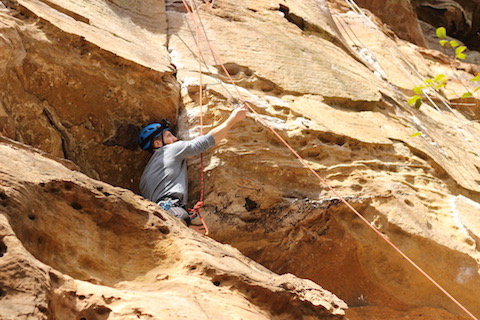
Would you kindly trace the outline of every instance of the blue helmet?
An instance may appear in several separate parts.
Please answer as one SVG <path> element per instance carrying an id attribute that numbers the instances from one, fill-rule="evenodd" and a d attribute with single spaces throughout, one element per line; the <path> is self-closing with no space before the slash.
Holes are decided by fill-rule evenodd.
<path id="1" fill-rule="evenodd" d="M 138 138 L 138 142 L 140 146 L 143 150 L 147 150 L 150 149 L 152 141 L 156 138 L 160 136 L 164 131 L 170 130 L 169 123 L 168 119 L 164 119 L 159 123 L 152 123 L 143 128 L 140 132 Z"/>

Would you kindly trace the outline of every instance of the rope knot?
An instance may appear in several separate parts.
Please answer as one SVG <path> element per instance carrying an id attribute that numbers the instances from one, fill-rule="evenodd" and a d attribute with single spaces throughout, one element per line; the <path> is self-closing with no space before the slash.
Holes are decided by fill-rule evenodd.
<path id="1" fill-rule="evenodd" d="M 199 217 L 205 230 L 205 235 L 208 235 L 209 231 L 207 226 L 200 212 L 200 209 L 204 206 L 204 202 L 202 201 L 198 201 L 192 209 L 188 209 L 188 210 L 190 213 L 190 219 L 192 220 L 198 217 Z"/>
<path id="2" fill-rule="evenodd" d="M 198 201 L 195 205 L 193 209 L 195 211 L 197 211 L 204 206 L 204 202 L 202 201 Z"/>

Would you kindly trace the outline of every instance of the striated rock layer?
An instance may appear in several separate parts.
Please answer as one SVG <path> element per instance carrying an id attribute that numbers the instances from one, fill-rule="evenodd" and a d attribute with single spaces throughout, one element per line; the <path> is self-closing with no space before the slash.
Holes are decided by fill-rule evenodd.
<path id="1" fill-rule="evenodd" d="M 272 125 L 327 182 L 378 229 L 475 314 L 478 314 L 479 264 L 478 219 L 466 220 L 462 217 L 474 215 L 479 201 L 479 126 L 472 111 L 449 109 L 441 102 L 457 97 L 462 87 L 461 80 L 473 76 L 476 66 L 459 65 L 464 71 L 454 69 L 458 64 L 441 53 L 420 48 L 400 40 L 386 27 L 365 21 L 362 15 L 337 7 L 332 16 L 343 36 L 325 36 L 334 30 L 324 23 L 321 15 L 313 15 L 298 2 L 281 3 L 278 7 L 257 1 L 241 5 L 219 0 L 212 9 L 207 5 L 199 7 L 203 25 L 245 99 L 252 102 L 259 115 Z M 206 212 L 215 239 L 232 244 L 250 257 L 277 272 L 291 272 L 313 280 L 337 294 L 351 306 L 351 319 L 368 319 L 369 306 L 381 307 L 384 315 L 391 309 L 392 318 L 417 314 L 430 319 L 445 317 L 444 308 L 452 319 L 465 314 L 377 236 L 291 155 L 272 133 L 251 118 L 229 138 L 229 142 L 208 155 Z M 169 11 L 169 23 L 178 26 L 169 44 L 175 50 L 175 64 L 186 69 L 178 72 L 179 80 L 188 85 L 183 95 L 187 118 L 198 112 L 198 90 L 192 85 L 195 68 L 193 52 L 184 45 L 190 35 L 185 14 Z M 228 82 L 209 55 L 205 61 L 212 66 L 204 79 L 207 91 L 207 123 L 215 124 L 226 112 L 220 107 L 234 90 L 229 84 L 219 85 L 217 79 Z M 444 90 L 443 96 L 426 103 L 418 110 L 404 103 L 413 87 L 421 81 L 413 71 L 402 73 L 411 66 L 421 75 L 431 77 L 443 72 L 453 79 Z M 348 47 L 354 48 L 364 60 L 360 62 L 333 41 L 343 38 Z M 198 181 L 196 173 L 191 174 L 193 182 Z M 235 32 L 228 26 L 235 22 Z M 185 41 L 175 41 L 178 34 Z M 284 52 L 291 52 L 286 62 Z M 470 203 L 468 208 L 458 203 Z"/>
<path id="2" fill-rule="evenodd" d="M 348 319 L 466 319 L 466 315 L 373 232 L 298 160 L 258 118 L 269 124 L 341 196 L 476 316 L 480 316 L 478 293 L 480 286 L 480 134 L 478 96 L 466 99 L 459 98 L 465 90 L 475 91 L 475 84 L 469 81 L 480 69 L 478 65 L 457 61 L 444 52 L 419 47 L 398 37 L 423 45 L 432 43 L 434 29 L 423 22 L 402 25 L 403 17 L 415 22 L 409 1 L 362 1 L 374 12 L 353 10 L 346 1 L 304 0 L 189 1 L 188 11 L 182 1 L 88 1 L 4 1 L 8 8 L 0 11 L 0 68 L 0 131 L 4 135 L 74 162 L 79 171 L 114 185 L 135 190 L 147 156 L 134 147 L 136 134 L 141 125 L 165 117 L 175 119 L 177 134 L 185 140 L 198 135 L 201 101 L 206 131 L 223 121 L 238 101 L 249 100 L 255 112 L 231 132 L 229 139 L 206 153 L 206 206 L 202 209 L 214 239 L 229 244 L 281 276 L 273 275 L 231 249 L 188 231 L 131 192 L 89 179 L 65 169 L 48 171 L 44 161 L 4 144 L 1 151 L 19 159 L 16 164 L 5 157 L 3 205 L 5 238 L 1 250 L 30 265 L 28 279 L 34 279 L 18 298 L 32 301 L 24 311 L 10 290 L 0 296 L 19 315 L 29 313 L 33 306 L 45 317 L 76 316 L 102 319 L 131 316 L 184 318 L 199 317 L 225 319 L 225 304 L 238 319 L 309 319 L 342 317 L 343 304 L 314 284 L 289 275 L 307 278 L 335 294 L 349 305 Z M 414 86 L 439 74 L 447 75 L 449 83 L 416 109 L 406 104 Z M 198 158 L 190 162 L 191 199 L 199 198 Z M 203 97 L 200 101 L 199 59 L 201 63 Z M 20 280 L 10 280 L 9 288 L 23 287 Z M 18 161 L 25 158 L 29 165 L 21 169 Z M 163 307 L 153 303 L 153 299 L 165 301 Z M 377 18 L 374 8 L 385 8 Z M 31 297 L 40 288 L 44 296 Z M 207 37 L 194 38 L 205 30 Z M 329 304 L 318 298 L 327 295 Z"/>

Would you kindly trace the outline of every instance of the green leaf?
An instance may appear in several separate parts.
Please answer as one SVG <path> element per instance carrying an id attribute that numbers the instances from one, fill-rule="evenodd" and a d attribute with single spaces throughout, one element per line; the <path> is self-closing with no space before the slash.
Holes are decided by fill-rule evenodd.
<path id="1" fill-rule="evenodd" d="M 462 53 L 468 48 L 465 46 L 460 46 L 456 48 L 455 51 L 456 54 Z"/>
<path id="2" fill-rule="evenodd" d="M 476 73 L 478 74 L 473 78 L 469 80 L 471 81 L 480 81 L 480 73 Z"/>
<path id="3" fill-rule="evenodd" d="M 460 46 L 455 49 L 455 54 L 458 59 L 465 59 L 467 57 L 466 54 L 462 53 L 468 48 L 465 46 Z"/>
<path id="4" fill-rule="evenodd" d="M 433 83 L 433 79 L 429 78 L 426 78 L 424 81 L 425 84 L 430 85 Z"/>
<path id="5" fill-rule="evenodd" d="M 476 92 L 479 90 L 480 90 L 480 86 L 478 87 L 473 91 Z"/>
<path id="6" fill-rule="evenodd" d="M 416 95 L 412 97 L 407 101 L 409 105 L 413 105 L 417 108 L 419 108 L 422 104 L 422 97 L 418 95 Z"/>
<path id="7" fill-rule="evenodd" d="M 446 86 L 446 83 L 444 82 L 437 84 L 433 87 L 436 89 L 438 89 Z"/>
<path id="8" fill-rule="evenodd" d="M 440 40 L 439 42 L 441 46 L 445 46 L 450 43 L 449 42 L 448 40 Z"/>
<path id="9" fill-rule="evenodd" d="M 423 134 L 421 131 L 418 131 L 418 132 L 411 134 L 410 137 L 415 137 L 419 136 Z"/>
<path id="10" fill-rule="evenodd" d="M 473 96 L 474 95 L 470 92 L 467 92 L 463 94 L 461 98 L 468 98 Z"/>
<path id="11" fill-rule="evenodd" d="M 423 98 L 419 95 L 415 95 L 415 96 L 410 97 L 407 102 L 410 105 L 412 105 L 417 104 L 415 103 Z"/>
<path id="12" fill-rule="evenodd" d="M 423 87 L 419 86 L 415 87 L 414 86 L 413 91 L 418 95 L 422 95 L 423 93 Z"/>
<path id="13" fill-rule="evenodd" d="M 444 27 L 440 27 L 436 29 L 436 33 L 437 37 L 441 39 L 446 38 L 447 34 L 446 33 L 446 29 Z"/>
<path id="14" fill-rule="evenodd" d="M 420 99 L 415 102 L 415 106 L 418 110 L 422 104 L 422 99 Z"/>
<path id="15" fill-rule="evenodd" d="M 454 48 L 459 46 L 460 44 L 458 41 L 454 40 L 453 40 L 449 42 L 450 47 L 453 47 Z"/>
<path id="16" fill-rule="evenodd" d="M 447 77 L 443 74 L 438 74 L 434 79 L 435 82 L 445 82 L 447 81 Z"/>

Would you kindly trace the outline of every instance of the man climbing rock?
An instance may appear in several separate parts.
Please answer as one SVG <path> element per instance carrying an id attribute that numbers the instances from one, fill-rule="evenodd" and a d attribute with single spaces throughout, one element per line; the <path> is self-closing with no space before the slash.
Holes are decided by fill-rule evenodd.
<path id="1" fill-rule="evenodd" d="M 186 159 L 204 152 L 227 136 L 230 129 L 238 122 L 242 120 L 246 117 L 247 109 L 245 105 L 234 109 L 227 120 L 206 134 L 189 141 L 180 141 L 170 130 L 168 120 L 164 119 L 159 123 L 152 123 L 143 128 L 139 134 L 138 141 L 141 148 L 152 153 L 151 157 L 143 172 L 140 182 L 140 190 L 142 195 L 146 198 L 157 203 L 165 210 L 174 216 L 185 221 L 187 227 L 192 223 L 185 205 L 187 203 L 188 191 L 187 170 Z"/>

